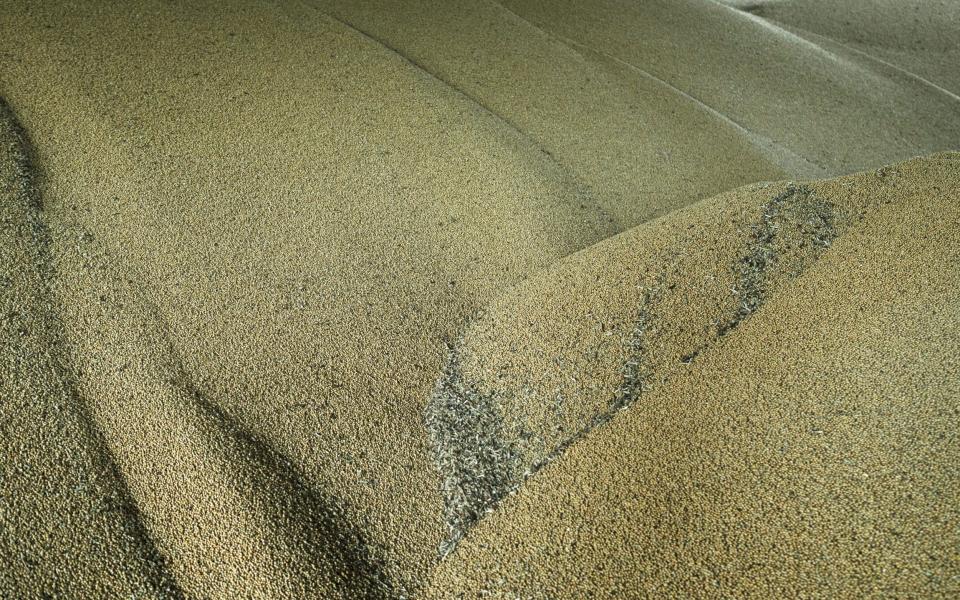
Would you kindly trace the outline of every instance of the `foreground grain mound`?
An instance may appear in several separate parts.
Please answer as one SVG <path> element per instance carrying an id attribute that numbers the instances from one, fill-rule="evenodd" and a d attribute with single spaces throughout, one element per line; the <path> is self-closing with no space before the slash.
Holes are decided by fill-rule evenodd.
<path id="1" fill-rule="evenodd" d="M 722 595 L 821 594 L 935 594 L 957 589 L 960 459 L 960 213 L 960 154 L 943 154 L 830 181 L 752 185 L 678 211 L 580 252 L 501 297 L 463 334 L 428 411 L 446 490 L 450 554 L 437 570 L 432 596 L 613 597 L 636 594 Z M 477 426 L 477 436 L 456 428 Z"/>

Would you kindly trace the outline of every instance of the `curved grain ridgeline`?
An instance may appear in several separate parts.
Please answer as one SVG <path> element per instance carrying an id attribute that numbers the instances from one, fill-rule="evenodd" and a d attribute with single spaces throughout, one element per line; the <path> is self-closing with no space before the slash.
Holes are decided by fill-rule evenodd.
<path id="1" fill-rule="evenodd" d="M 402 2 L 320 0 L 11 2 L 0 10 L 0 568 L 0 597 L 169 598 L 914 596 L 947 597 L 960 593 L 960 376 L 960 154 L 959 8 L 950 3 L 707 0 Z"/>

